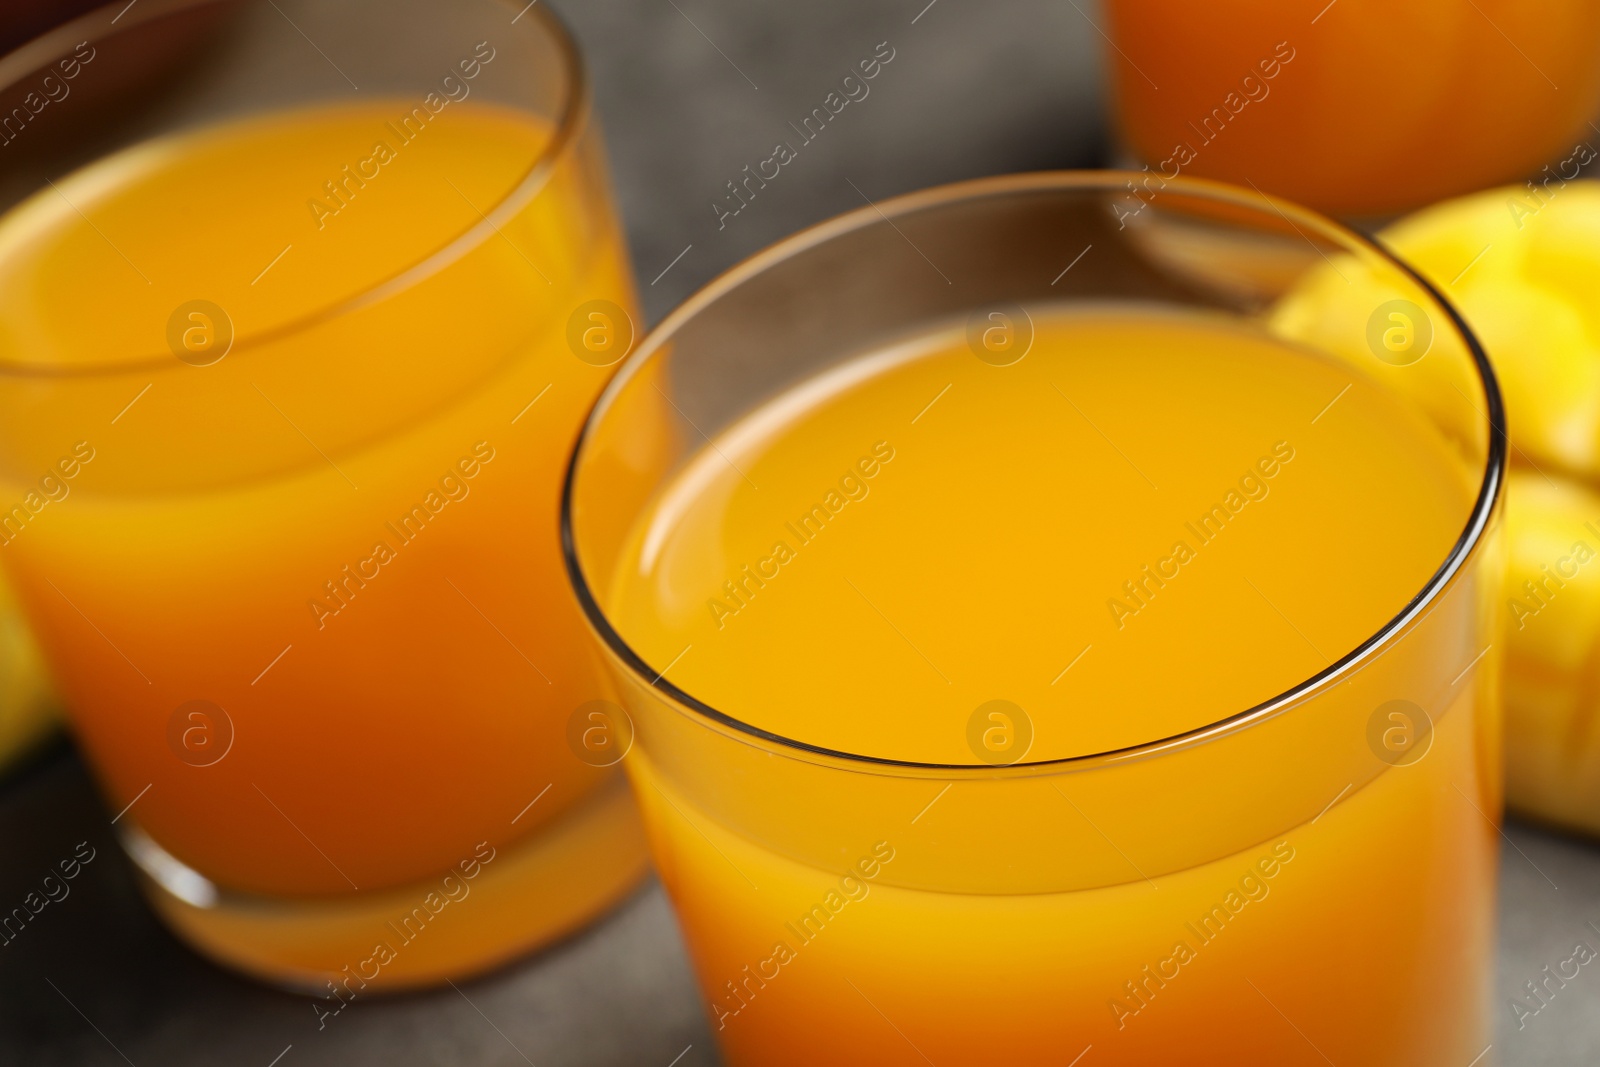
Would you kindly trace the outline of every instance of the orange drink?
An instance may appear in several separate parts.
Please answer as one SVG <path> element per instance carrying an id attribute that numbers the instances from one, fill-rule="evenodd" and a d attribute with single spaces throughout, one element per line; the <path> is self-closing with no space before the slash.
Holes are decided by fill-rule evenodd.
<path id="1" fill-rule="evenodd" d="M 940 189 L 835 221 L 760 256 L 693 300 L 648 339 L 590 416 L 568 489 L 569 566 L 615 664 L 638 740 L 626 760 L 724 1052 L 731 1064 L 1072 1062 L 1206 1062 L 1417 1064 L 1465 1063 L 1483 1051 L 1499 796 L 1492 626 L 1499 560 L 1489 531 L 1505 445 L 1480 411 L 1499 404 L 1485 361 L 1439 301 L 1384 254 L 1307 213 L 1221 188 L 1183 182 L 1118 231 L 1119 175 L 1041 175 Z M 1365 261 L 1437 324 L 1420 378 L 1467 393 L 1398 389 L 1389 363 L 1302 344 L 1279 329 L 1263 279 L 1323 269 L 1323 255 Z M 1412 1011 L 1369 1011 L 1372 967 L 1419 992 Z M 644 412 L 666 399 L 675 416 L 647 450 Z"/>
<path id="2" fill-rule="evenodd" d="M 1 557 L 30 613 L 83 743 L 157 908 L 190 941 L 235 966 L 340 998 L 476 970 L 566 932 L 615 900 L 644 872 L 643 845 L 620 773 L 566 743 L 568 718 L 609 691 L 561 573 L 556 537 L 560 466 L 582 414 L 630 343 L 628 270 L 572 49 L 552 20 L 490 3 L 452 4 L 437 43 L 416 47 L 433 74 L 361 72 L 362 95 L 227 114 L 131 143 L 50 181 L 0 219 L 0 285 L 13 296 L 0 314 Z M 146 38 L 182 30 L 130 14 L 80 61 L 80 85 Z M 248 20 L 282 21 L 267 5 L 203 27 L 202 41 L 248 36 L 229 78 L 273 57 Z"/>
<path id="3" fill-rule="evenodd" d="M 1537 19 L 1512 0 L 1391 4 L 1373 0 L 1296 0 L 1292 4 L 1239 0 L 1201 6 L 1176 0 L 1113 0 L 1105 8 L 1116 121 L 1126 145 L 1154 174 L 1212 177 L 1257 187 L 1342 216 L 1376 217 L 1417 208 L 1439 199 L 1511 180 L 1568 180 L 1597 155 L 1590 121 L 1600 109 L 1600 9 L 1582 0 L 1562 0 L 1541 7 Z"/>

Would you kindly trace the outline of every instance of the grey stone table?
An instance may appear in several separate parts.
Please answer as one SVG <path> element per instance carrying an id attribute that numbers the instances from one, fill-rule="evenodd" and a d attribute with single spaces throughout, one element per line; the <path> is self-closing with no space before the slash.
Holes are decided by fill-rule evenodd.
<path id="1" fill-rule="evenodd" d="M 647 314 L 655 320 L 706 280 L 766 244 L 813 221 L 912 188 L 997 172 L 1100 164 L 1106 157 L 1094 6 L 1049 0 L 822 0 L 781 5 L 773 0 L 558 0 L 589 56 Z M 674 921 L 657 885 L 648 885 L 599 926 L 539 956 L 453 990 L 357 1004 L 320 1030 L 309 1002 L 248 983 L 207 964 L 176 943 L 147 913 L 109 836 L 109 815 L 75 755 L 64 745 L 0 785 L 0 904 L 20 900 L 73 843 L 88 839 L 100 852 L 71 890 L 0 955 L 0 1064 L 255 1065 L 548 1065 L 700 1067 L 717 1062 Z M 1507 1002 L 1521 984 L 1568 955 L 1577 939 L 1600 947 L 1600 847 L 1512 824 L 1504 851 L 1500 967 L 1495 986 L 1495 1060 L 1504 1065 L 1568 1065 L 1600 1058 L 1600 981 L 1586 970 L 1519 1031 Z M 773 144 L 882 41 L 895 51 L 866 98 L 851 105 L 738 215 L 720 221 L 712 204 L 743 167 L 770 156 Z M 1401 1010 L 1379 974 L 1373 976 L 1374 1010 Z"/>

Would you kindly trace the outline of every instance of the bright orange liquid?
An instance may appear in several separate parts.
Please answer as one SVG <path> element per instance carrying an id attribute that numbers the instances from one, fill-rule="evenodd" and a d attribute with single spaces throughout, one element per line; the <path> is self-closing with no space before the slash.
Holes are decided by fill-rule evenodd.
<path id="1" fill-rule="evenodd" d="M 1535 19 L 1515 0 L 1441 0 L 1396 4 L 1373 0 L 1232 1 L 1200 5 L 1176 0 L 1112 0 L 1107 6 L 1107 31 L 1117 46 L 1106 54 L 1122 134 L 1136 155 L 1169 178 L 1180 172 L 1248 184 L 1330 213 L 1371 217 L 1419 207 L 1442 198 L 1533 175 L 1543 165 L 1569 157 L 1577 143 L 1595 140 L 1587 124 L 1600 104 L 1600 9 L 1585 0 L 1563 0 L 1541 6 Z M 1576 163 L 1568 161 L 1566 177 L 1576 176 Z"/>
<path id="2" fill-rule="evenodd" d="M 684 691 L 752 725 L 817 746 L 874 757 L 969 765 L 986 762 L 968 726 L 976 708 L 995 698 L 1011 701 L 1032 726 L 1031 761 L 1108 751 L 1195 729 L 1275 696 L 1357 647 L 1420 591 L 1460 534 L 1475 488 L 1438 434 L 1392 395 L 1349 368 L 1221 321 L 1104 311 L 1040 316 L 1033 350 L 1016 366 L 991 368 L 945 333 L 849 365 L 754 412 L 689 463 L 641 520 L 606 605 L 623 639 Z M 1479 996 L 1487 957 L 1495 833 L 1479 696 L 1450 696 L 1436 709 L 1432 747 L 1424 758 L 1350 783 L 1330 745 L 1275 753 L 1289 774 L 1328 781 L 1328 807 L 1241 851 L 1222 825 L 1199 830 L 1205 862 L 1143 876 L 1169 842 L 1124 836 L 1137 811 L 1186 806 L 1185 795 L 1153 796 L 1060 774 L 999 786 L 929 778 L 920 812 L 874 801 L 876 786 L 835 782 L 842 796 L 790 792 L 708 766 L 697 770 L 666 727 L 648 722 L 630 768 L 725 1051 L 732 1063 L 1068 1063 L 1088 1045 L 1097 1063 L 1451 1064 L 1482 1051 Z M 824 866 L 798 861 L 734 828 L 789 823 L 848 826 Z M 963 842 L 1000 836 L 1031 843 L 1039 871 L 967 869 Z M 1374 968 L 1416 998 L 1413 1011 L 1387 1011 L 1369 1003 Z M 1478 649 L 1463 642 L 1442 679 L 1414 678 L 1417 690 L 1443 690 Z M 1224 766 L 1185 787 L 1212 797 L 1246 768 Z M 1067 841 L 1087 838 L 1096 852 L 1076 872 Z M 749 773 L 785 781 L 787 761 L 773 758 Z M 1110 842 L 1111 879 L 1089 872 Z M 1237 801 L 1271 809 L 1271 793 Z"/>
<path id="3" fill-rule="evenodd" d="M 606 691 L 560 568 L 555 516 L 562 463 L 582 414 L 610 373 L 568 349 L 568 316 L 590 299 L 632 303 L 621 244 L 606 210 L 603 177 L 587 147 L 567 151 L 533 199 L 497 211 L 549 144 L 549 128 L 498 108 L 456 103 L 407 139 L 396 127 L 410 103 L 379 103 L 272 117 L 144 145 L 59 182 L 0 222 L 0 361 L 18 366 L 0 401 L 10 425 L 0 487 L 7 505 L 21 501 L 79 440 L 90 458 L 0 552 L 28 608 L 110 800 L 171 853 L 224 887 L 277 896 L 348 894 L 437 877 L 487 842 L 502 848 L 551 824 L 608 778 L 575 758 L 563 738 L 568 713 Z M 195 298 L 221 306 L 237 332 L 233 351 L 212 366 L 185 366 L 168 351 L 168 316 Z M 175 709 L 194 699 L 214 703 L 232 724 L 231 748 L 210 766 L 179 749 L 225 746 L 227 730 L 214 722 L 174 740 Z M 366 166 L 381 141 L 394 158 Z M 476 225 L 482 240 L 455 241 Z"/>

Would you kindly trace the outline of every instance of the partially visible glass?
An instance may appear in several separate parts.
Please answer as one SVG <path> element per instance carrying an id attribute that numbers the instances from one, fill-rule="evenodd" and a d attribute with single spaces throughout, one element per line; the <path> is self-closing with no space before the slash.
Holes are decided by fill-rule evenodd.
<path id="1" fill-rule="evenodd" d="M 1249 192 L 1187 179 L 1130 195 L 1126 173 L 1002 177 L 914 194 L 827 222 L 762 253 L 706 288 L 654 330 L 599 399 L 572 461 L 562 514 L 568 571 L 620 683 L 634 742 L 625 762 L 644 811 L 657 865 L 684 928 L 714 1031 L 730 1064 L 1075 1062 L 1461 1065 L 1485 1049 L 1501 778 L 1495 626 L 1502 568 L 1497 505 L 1506 452 L 1497 386 L 1477 342 L 1433 289 L 1378 247 L 1312 213 Z M 619 594 L 638 567 L 639 518 L 725 463 L 755 496 L 779 487 L 726 451 L 757 433 L 747 418 L 813 396 L 827 376 L 866 380 L 854 369 L 932 328 L 967 332 L 979 361 L 1003 368 L 1023 357 L 999 351 L 1066 309 L 1115 307 L 1138 319 L 1197 313 L 1312 352 L 1383 388 L 1435 437 L 1451 478 L 1463 486 L 1455 543 L 1396 616 L 1326 668 L 1273 699 L 1180 734 L 1060 760 L 989 759 L 980 749 L 1014 743 L 1006 717 L 968 744 L 985 766 L 834 747 L 762 726 L 763 706 L 715 706 L 673 679 L 715 647 L 643 655 L 618 612 Z M 734 577 L 724 592 L 660 580 L 658 596 L 694 609 L 775 611 L 805 577 L 773 577 L 822 558 L 740 568 L 736 543 L 707 533 L 691 546 Z M 846 612 L 877 612 L 932 669 L 955 629 L 950 608 L 904 616 L 841 587 L 831 626 Z M 1356 301 L 1321 318 L 1294 300 L 1302 287 L 1364 276 Z M 971 417 L 934 387 L 903 411 L 882 412 L 903 447 L 907 419 Z M 943 587 L 938 568 L 897 576 L 892 548 L 862 582 Z M 1026 559 L 992 594 L 996 615 L 1032 593 L 1027 571 L 1050 562 Z M 815 718 L 874 713 L 844 684 Z M 787 651 L 800 675 L 836 676 L 799 638 Z M 1407 537 L 1375 514 L 1373 537 Z M 951 572 L 999 564 L 951 556 Z M 1313 568 L 1318 530 L 1299 531 Z M 1043 484 L 1040 501 L 1067 487 Z"/>
<path id="2" fill-rule="evenodd" d="M 1108 0 L 1106 68 L 1111 77 L 1117 127 L 1126 148 L 1154 174 L 1209 177 L 1255 187 L 1340 217 L 1375 220 L 1488 186 L 1529 179 L 1541 190 L 1571 179 L 1598 154 L 1591 122 L 1600 112 L 1600 9 L 1585 0 L 1561 0 L 1540 7 L 1536 18 L 1514 0 L 1435 0 L 1398 4 L 1372 0 L 1273 5 L 1244 0 L 1198 5 L 1176 0 Z"/>
<path id="3" fill-rule="evenodd" d="M 611 691 L 561 572 L 556 529 L 561 466 L 585 410 L 632 342 L 633 292 L 583 68 L 571 40 L 545 7 L 483 0 L 327 3 L 242 0 L 124 0 L 83 16 L 0 60 L 0 476 L 0 557 L 26 608 L 150 901 L 179 934 L 211 956 L 262 978 L 324 992 L 331 1012 L 369 988 L 400 988 L 481 970 L 574 930 L 636 886 L 647 864 L 638 818 L 610 756 L 572 741 L 571 724 Z"/>
<path id="4" fill-rule="evenodd" d="M 0 777 L 23 764 L 60 731 L 58 702 L 37 644 L 9 586 L 0 576 Z"/>

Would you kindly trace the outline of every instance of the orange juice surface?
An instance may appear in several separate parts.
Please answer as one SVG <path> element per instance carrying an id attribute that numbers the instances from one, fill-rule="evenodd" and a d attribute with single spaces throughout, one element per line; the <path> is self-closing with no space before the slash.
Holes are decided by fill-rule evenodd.
<path id="1" fill-rule="evenodd" d="M 1040 761 L 1120 750 L 1208 725 L 1285 692 L 1357 648 L 1422 590 L 1458 539 L 1476 489 L 1436 432 L 1392 395 L 1352 369 L 1223 320 L 1106 308 L 1038 315 L 1032 351 L 1008 368 L 979 362 L 956 330 L 852 360 L 763 406 L 721 434 L 676 475 L 637 526 L 606 603 L 620 636 L 684 692 L 759 729 L 835 752 L 934 765 Z M 940 878 L 970 886 L 988 876 L 938 865 L 946 844 L 1012 817 L 978 781 L 929 782 L 924 812 L 859 809 L 861 843 L 822 870 L 750 840 L 676 782 L 647 742 L 630 760 L 663 873 L 683 918 L 718 1035 L 733 1063 L 1070 1063 L 1087 1045 L 1105 1063 L 1448 1064 L 1480 1052 L 1477 979 L 1487 942 L 1494 827 L 1479 810 L 1478 715 L 1468 699 L 1436 717 L 1429 755 L 1343 791 L 1331 781 L 1326 812 L 1240 851 L 1218 831 L 1213 861 L 1145 877 L 1153 848 L 1113 831 L 1122 810 L 1186 799 L 1127 794 L 1094 810 L 1068 777 L 1032 779 L 1050 817 L 1026 832 L 1057 861 L 1063 826 L 1100 825 L 1127 863 L 1114 882 L 1063 892 L 937 891 Z M 1428 1010 L 1395 1014 L 1369 1003 L 1372 967 L 1405 989 L 1427 987 Z M 1307 775 L 1337 774 L 1327 753 L 1295 750 L 1279 757 Z M 835 811 L 823 797 L 790 796 L 791 808 Z M 1196 787 L 1213 794 L 1230 789 L 1227 770 Z"/>
<path id="2" fill-rule="evenodd" d="M 1587 123 L 1600 105 L 1600 9 L 1586 0 L 1560 0 L 1540 6 L 1536 20 L 1518 0 L 1417 0 L 1399 5 L 1378 0 L 1229 0 L 1201 5 L 1177 0 L 1110 0 L 1106 13 L 1115 48 L 1106 54 L 1121 130 L 1131 149 L 1156 173 L 1210 177 L 1248 184 L 1330 213 L 1373 217 L 1416 208 L 1440 199 L 1506 181 L 1570 179 L 1595 156 L 1597 142 Z"/>
<path id="3" fill-rule="evenodd" d="M 547 157 L 554 130 L 534 119 L 473 100 L 434 110 L 385 100 L 246 120 L 140 145 L 60 180 L 0 220 L 0 373 L 10 375 L 2 416 L 25 429 L 0 464 L 1 554 L 30 610 L 83 741 L 117 809 L 170 853 L 224 887 L 277 896 L 334 896 L 426 880 L 544 827 L 590 795 L 609 773 L 578 762 L 563 739 L 568 713 L 605 691 L 558 562 L 555 511 L 563 457 L 612 357 L 576 356 L 568 325 L 588 301 L 632 302 L 618 235 L 611 227 L 599 164 L 586 147 Z M 578 315 L 585 328 L 628 330 L 613 312 L 604 321 Z"/>

